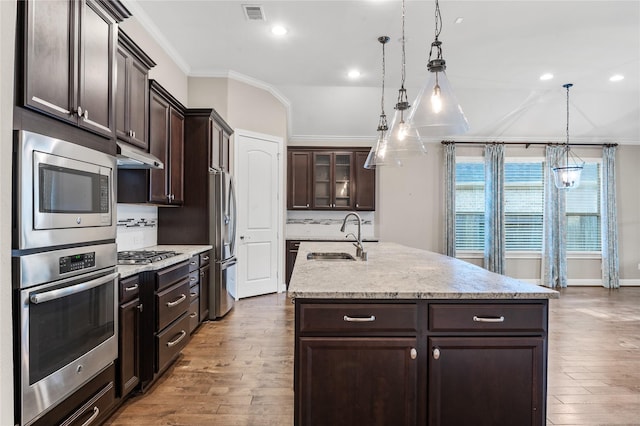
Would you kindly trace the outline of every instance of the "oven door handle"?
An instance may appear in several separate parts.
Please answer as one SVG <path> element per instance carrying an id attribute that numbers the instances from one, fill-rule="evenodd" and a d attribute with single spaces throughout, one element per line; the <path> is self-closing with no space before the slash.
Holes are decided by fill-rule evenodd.
<path id="1" fill-rule="evenodd" d="M 58 289 L 40 293 L 30 295 L 30 301 L 35 304 L 39 304 L 58 299 L 97 287 L 118 278 L 118 273 L 116 272 L 93 280 L 68 287 Z"/>

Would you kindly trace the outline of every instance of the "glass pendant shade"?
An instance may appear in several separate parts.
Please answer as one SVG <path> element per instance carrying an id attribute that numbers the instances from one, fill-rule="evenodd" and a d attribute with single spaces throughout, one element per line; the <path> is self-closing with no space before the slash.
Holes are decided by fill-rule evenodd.
<path id="1" fill-rule="evenodd" d="M 393 166 L 397 167 L 402 165 L 401 161 L 396 157 L 395 153 L 388 150 L 387 132 L 380 130 L 378 139 L 375 146 L 370 151 L 364 165 L 364 169 L 374 169 L 378 166 Z"/>
<path id="2" fill-rule="evenodd" d="M 581 173 L 584 166 L 584 162 L 572 153 L 569 146 L 567 144 L 559 155 L 552 169 L 554 176 L 554 180 L 555 184 L 558 189 L 569 189 L 576 188 L 580 185 Z"/>
<path id="3" fill-rule="evenodd" d="M 469 125 L 463 110 L 459 104 L 444 70 L 440 71 L 430 71 L 428 79 L 422 88 L 413 104 L 409 122 L 422 138 L 433 136 L 443 136 L 463 134 L 469 130 Z"/>
<path id="4" fill-rule="evenodd" d="M 400 160 L 420 155 L 425 155 L 427 151 L 426 147 L 415 128 L 411 127 L 407 115 L 408 110 L 402 110 L 396 109 L 387 137 L 386 151 L 388 156 L 390 156 L 396 160 Z"/>

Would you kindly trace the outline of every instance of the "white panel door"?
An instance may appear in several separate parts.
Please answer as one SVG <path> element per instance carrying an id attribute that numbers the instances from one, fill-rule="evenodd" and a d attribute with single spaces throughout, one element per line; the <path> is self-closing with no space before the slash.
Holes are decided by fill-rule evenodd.
<path id="1" fill-rule="evenodd" d="M 236 134 L 237 148 L 237 164 L 236 173 L 238 209 L 238 268 L 237 297 L 241 298 L 276 292 L 278 288 L 278 248 L 280 243 L 278 238 L 279 202 L 280 183 L 279 178 L 279 144 L 277 140 L 264 139 L 240 133 Z"/>

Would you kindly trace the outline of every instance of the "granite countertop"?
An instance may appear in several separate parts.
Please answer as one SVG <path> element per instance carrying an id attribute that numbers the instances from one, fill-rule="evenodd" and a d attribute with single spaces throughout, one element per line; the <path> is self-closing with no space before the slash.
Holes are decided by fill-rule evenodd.
<path id="1" fill-rule="evenodd" d="M 214 248 L 210 245 L 158 245 L 139 249 L 140 250 L 167 251 L 174 251 L 181 254 L 156 262 L 150 264 L 130 265 L 118 265 L 117 269 L 120 274 L 120 278 L 125 278 L 146 271 L 152 271 L 161 269 L 189 259 L 194 255 Z"/>
<path id="2" fill-rule="evenodd" d="M 343 299 L 544 299 L 557 298 L 559 293 L 550 289 L 521 281 L 502 275 L 490 272 L 480 267 L 461 260 L 432 252 L 408 247 L 394 243 L 374 243 L 364 244 L 364 248 L 368 255 L 368 261 L 322 260 L 307 260 L 307 254 L 311 252 L 345 252 L 355 255 L 355 249 L 351 243 L 317 242 L 301 242 L 288 290 L 288 297 L 294 298 Z"/>

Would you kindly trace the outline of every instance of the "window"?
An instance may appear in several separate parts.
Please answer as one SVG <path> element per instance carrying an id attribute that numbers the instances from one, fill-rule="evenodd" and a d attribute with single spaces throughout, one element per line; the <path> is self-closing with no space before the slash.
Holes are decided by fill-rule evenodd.
<path id="1" fill-rule="evenodd" d="M 523 251 L 541 252 L 543 235 L 544 191 L 544 164 L 542 159 L 528 159 L 506 158 L 504 174 L 505 212 L 505 248 L 506 252 Z M 601 243 L 601 214 L 601 164 L 597 160 L 585 164 L 579 187 L 566 191 L 567 243 L 567 251 L 582 252 L 600 251 Z M 484 161 L 480 158 L 460 158 L 456 160 L 456 251 L 482 251 L 484 247 L 484 208 L 485 204 L 484 183 Z"/>
<path id="2" fill-rule="evenodd" d="M 576 251 L 585 252 L 601 250 L 601 166 L 600 162 L 590 162 L 585 164 L 582 173 L 580 187 L 567 191 L 566 198 L 567 251 Z"/>

